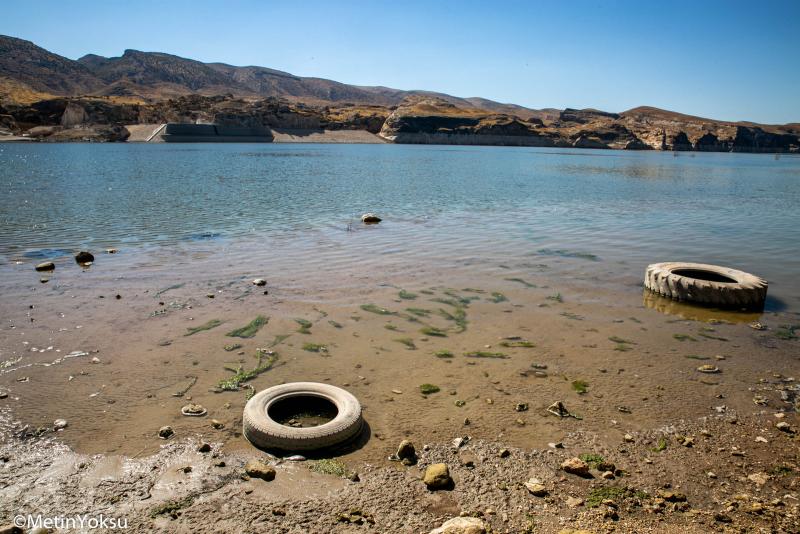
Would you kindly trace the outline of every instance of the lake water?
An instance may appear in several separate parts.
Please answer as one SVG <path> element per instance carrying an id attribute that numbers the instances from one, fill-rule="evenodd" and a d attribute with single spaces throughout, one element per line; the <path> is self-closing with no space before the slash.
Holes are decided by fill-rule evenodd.
<path id="1" fill-rule="evenodd" d="M 420 266 L 497 268 L 513 262 L 559 259 L 584 271 L 596 264 L 619 274 L 624 284 L 640 280 L 646 264 L 661 261 L 694 261 L 723 264 L 758 274 L 770 281 L 771 308 L 800 310 L 800 157 L 765 155 L 562 150 L 526 148 L 377 145 L 268 145 L 0 144 L 0 252 L 7 266 L 14 259 L 29 261 L 63 256 L 76 249 L 115 247 L 140 262 L 200 251 L 211 257 L 222 251 L 274 262 L 310 274 L 358 265 L 406 271 Z M 385 223 L 367 229 L 359 222 L 361 212 L 379 212 Z"/>

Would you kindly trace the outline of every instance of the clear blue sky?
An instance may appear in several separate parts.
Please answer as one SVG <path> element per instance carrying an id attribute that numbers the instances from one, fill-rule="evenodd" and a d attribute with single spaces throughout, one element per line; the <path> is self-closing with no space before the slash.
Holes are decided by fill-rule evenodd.
<path id="1" fill-rule="evenodd" d="M 617 112 L 644 104 L 707 117 L 775 123 L 800 122 L 800 0 L 592 1 L 357 1 L 342 0 L 273 2 L 249 0 L 225 1 L 63 1 L 4 0 L 0 9 L 0 33 L 28 39 L 49 50 L 74 59 L 91 52 L 107 56 L 120 56 L 125 48 L 165 52 L 209 62 L 266 66 L 305 76 L 317 76 L 354 84 L 440 91 L 460 96 L 477 96 L 534 107 L 592 107 Z"/>

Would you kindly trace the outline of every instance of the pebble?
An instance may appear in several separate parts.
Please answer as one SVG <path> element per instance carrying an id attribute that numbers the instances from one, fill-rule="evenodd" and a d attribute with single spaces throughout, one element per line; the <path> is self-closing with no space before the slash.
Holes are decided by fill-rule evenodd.
<path id="1" fill-rule="evenodd" d="M 775 427 L 779 430 L 785 432 L 791 432 L 791 428 L 790 424 L 784 421 L 779 421 L 781 422 L 776 423 Z"/>
<path id="2" fill-rule="evenodd" d="M 181 409 L 181 413 L 185 416 L 196 417 L 206 415 L 207 411 L 201 404 L 192 404 L 185 405 Z"/>
<path id="3" fill-rule="evenodd" d="M 561 465 L 561 469 L 568 473 L 573 474 L 580 476 L 589 476 L 589 466 L 579 458 L 574 457 L 564 461 Z"/>
<path id="4" fill-rule="evenodd" d="M 266 481 L 270 481 L 274 480 L 276 473 L 275 469 L 261 461 L 257 460 L 249 460 L 245 466 L 245 471 L 247 475 L 253 478 L 258 478 Z"/>
<path id="5" fill-rule="evenodd" d="M 506 448 L 504 448 L 500 450 L 498 455 L 499 455 L 500 458 L 506 458 L 510 456 L 511 454 L 510 450 Z"/>
<path id="6" fill-rule="evenodd" d="M 158 436 L 162 439 L 167 439 L 173 435 L 174 435 L 174 433 L 173 429 L 169 426 L 164 426 L 160 428 L 158 432 Z"/>
<path id="7" fill-rule="evenodd" d="M 257 286 L 265 286 L 267 282 L 266 281 L 265 279 L 259 278 L 255 278 L 252 283 Z"/>
<path id="8" fill-rule="evenodd" d="M 35 266 L 35 270 L 40 272 L 45 271 L 51 271 L 55 269 L 55 265 L 53 262 L 47 261 L 49 262 L 44 262 L 40 263 Z"/>
<path id="9" fill-rule="evenodd" d="M 580 498 L 572 496 L 567 499 L 566 503 L 568 507 L 572 508 L 576 508 L 583 505 L 584 504 L 584 500 Z"/>
<path id="10" fill-rule="evenodd" d="M 480 519 L 473 517 L 455 517 L 445 522 L 439 527 L 430 531 L 429 534 L 484 534 L 487 532 L 485 523 Z"/>
<path id="11" fill-rule="evenodd" d="M 60 430 L 64 429 L 68 426 L 68 422 L 64 419 L 58 419 L 54 421 L 53 426 L 54 430 Z"/>
<path id="12" fill-rule="evenodd" d="M 211 451 L 212 449 L 210 445 L 210 444 L 204 442 L 197 448 L 198 452 L 203 453 L 207 453 Z"/>
<path id="13" fill-rule="evenodd" d="M 528 481 L 524 483 L 525 486 L 531 494 L 537 497 L 543 497 L 547 496 L 549 492 L 544 484 L 542 484 L 540 480 L 533 478 Z"/>
<path id="14" fill-rule="evenodd" d="M 633 443 L 634 441 L 634 440 L 633 436 L 629 434 L 625 434 L 624 437 L 624 441 L 628 443 Z"/>
<path id="15" fill-rule="evenodd" d="M 216 419 L 212 419 L 210 422 L 212 428 L 219 430 L 224 428 L 225 424 L 220 421 Z"/>
<path id="16" fill-rule="evenodd" d="M 416 464 L 417 460 L 416 450 L 414 445 L 411 441 L 407 440 L 402 440 L 397 449 L 396 456 L 404 465 L 411 465 Z"/>

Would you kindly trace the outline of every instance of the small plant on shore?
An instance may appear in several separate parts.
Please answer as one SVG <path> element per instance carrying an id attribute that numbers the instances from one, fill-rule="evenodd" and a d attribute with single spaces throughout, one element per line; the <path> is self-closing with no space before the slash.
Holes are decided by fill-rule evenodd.
<path id="1" fill-rule="evenodd" d="M 393 341 L 395 341 L 404 345 L 410 350 L 414 350 L 417 348 L 412 338 L 398 338 Z"/>
<path id="2" fill-rule="evenodd" d="M 449 321 L 454 322 L 456 327 L 454 330 L 457 333 L 465 332 L 467 323 L 465 308 L 459 307 L 458 306 L 452 314 L 443 309 L 439 309 L 438 312 L 442 317 Z"/>
<path id="3" fill-rule="evenodd" d="M 222 321 L 217 319 L 213 319 L 201 325 L 194 327 L 187 328 L 187 333 L 183 336 L 190 336 L 199 332 L 209 330 L 217 327 L 221 325 Z"/>
<path id="4" fill-rule="evenodd" d="M 493 292 L 492 295 L 491 302 L 495 303 L 499 303 L 503 302 L 508 301 L 508 299 L 504 294 L 497 292 Z"/>
<path id="5" fill-rule="evenodd" d="M 448 359 L 449 358 L 453 358 L 454 356 L 453 352 L 452 352 L 448 350 L 439 350 L 434 353 L 434 355 L 438 358 Z"/>
<path id="6" fill-rule="evenodd" d="M 606 486 L 592 489 L 586 499 L 586 505 L 589 509 L 601 505 L 604 501 L 609 500 L 613 501 L 619 505 L 623 499 L 630 498 L 642 500 L 646 500 L 650 497 L 646 492 L 634 490 L 626 487 Z"/>
<path id="7" fill-rule="evenodd" d="M 572 389 L 579 394 L 585 394 L 588 390 L 588 383 L 582 380 L 576 380 L 572 382 Z"/>
<path id="8" fill-rule="evenodd" d="M 556 302 L 563 303 L 563 298 L 560 292 L 555 294 L 554 294 L 547 297 L 546 296 L 547 300 L 555 301 Z"/>
<path id="9" fill-rule="evenodd" d="M 656 447 L 651 450 L 654 452 L 662 452 L 667 449 L 667 442 L 666 438 L 660 438 L 657 443 Z"/>
<path id="10" fill-rule="evenodd" d="M 503 359 L 509 358 L 506 354 L 499 352 L 477 351 L 465 352 L 464 355 L 465 357 L 474 358 Z"/>
<path id="11" fill-rule="evenodd" d="M 225 335 L 229 337 L 250 338 L 254 337 L 261 327 L 267 324 L 269 319 L 267 317 L 259 315 L 245 326 L 231 331 Z"/>
<path id="12" fill-rule="evenodd" d="M 586 453 L 578 455 L 580 460 L 581 460 L 593 468 L 597 468 L 598 465 L 605 462 L 605 458 L 601 455 L 592 453 Z"/>
<path id="13" fill-rule="evenodd" d="M 318 353 L 322 352 L 323 353 L 327 353 L 328 349 L 326 345 L 322 344 L 312 343 L 303 343 L 302 349 L 306 351 Z"/>
<path id="14" fill-rule="evenodd" d="M 337 459 L 321 459 L 310 464 L 309 469 L 315 472 L 334 476 L 343 477 L 347 474 L 347 468 L 344 463 Z"/>
<path id="15" fill-rule="evenodd" d="M 440 391 L 439 387 L 435 385 L 427 383 L 420 385 L 419 389 L 422 394 L 426 395 L 436 393 Z"/>
<path id="16" fill-rule="evenodd" d="M 313 325 L 312 321 L 302 318 L 294 318 L 295 322 L 299 325 L 298 333 L 307 334 L 311 334 L 310 329 Z"/>
<path id="17" fill-rule="evenodd" d="M 416 299 L 418 295 L 414 293 L 410 292 L 407 291 L 403 289 L 404 290 L 400 290 L 399 295 L 398 293 L 399 298 L 406 300 L 412 300 Z"/>
<path id="18" fill-rule="evenodd" d="M 430 326 L 426 326 L 419 331 L 425 335 L 439 337 L 447 337 L 447 333 L 444 331 L 438 328 Z"/>

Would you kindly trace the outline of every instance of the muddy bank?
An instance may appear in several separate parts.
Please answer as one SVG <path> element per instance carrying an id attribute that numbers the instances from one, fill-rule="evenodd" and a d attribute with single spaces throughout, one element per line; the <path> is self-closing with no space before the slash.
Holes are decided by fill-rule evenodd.
<path id="1" fill-rule="evenodd" d="M 768 530 L 782 532 L 798 532 L 798 451 L 796 435 L 774 428 L 778 420 L 797 426 L 796 416 L 777 419 L 771 410 L 751 410 L 747 417 L 731 411 L 712 413 L 697 420 L 634 433 L 612 442 L 590 432 L 570 432 L 554 447 L 521 450 L 496 442 L 463 439 L 453 442 L 417 443 L 418 465 L 409 467 L 389 462 L 346 465 L 348 478 L 314 472 L 315 461 L 289 462 L 253 450 L 235 454 L 221 452 L 219 443 L 213 443 L 210 452 L 199 453 L 197 437 L 167 442 L 156 455 L 143 458 L 79 455 L 60 444 L 59 436 L 20 439 L 21 427 L 11 422 L 7 411 L 2 416 L 6 440 L 0 449 L 2 457 L 0 516 L 5 523 L 18 514 L 42 514 L 46 516 L 101 515 L 125 520 L 132 532 L 210 532 L 246 530 L 272 532 L 425 532 L 460 514 L 478 518 L 493 532 L 557 532 L 563 529 L 588 529 L 593 532 L 691 532 Z M 452 490 L 429 491 L 421 479 L 425 468 L 440 461 L 447 464 L 454 483 Z M 246 476 L 243 464 L 254 457 L 276 467 L 276 478 L 270 482 Z M 590 466 L 585 478 L 565 472 L 561 464 L 578 456 Z"/>

